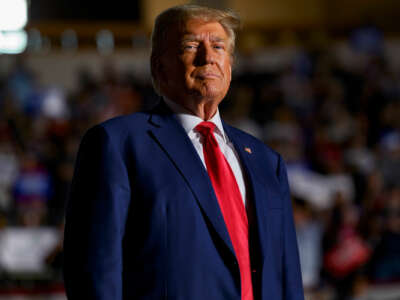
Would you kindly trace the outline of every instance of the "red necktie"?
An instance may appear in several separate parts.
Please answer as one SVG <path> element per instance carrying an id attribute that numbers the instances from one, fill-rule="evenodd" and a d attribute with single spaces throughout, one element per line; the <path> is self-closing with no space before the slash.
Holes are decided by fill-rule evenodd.
<path id="1" fill-rule="evenodd" d="M 237 183 L 229 164 L 220 149 L 217 141 L 213 133 L 216 125 L 210 122 L 202 122 L 194 128 L 204 137 L 203 148 L 204 158 L 208 173 L 212 183 L 229 235 L 231 239 L 236 256 L 239 265 L 241 281 L 241 300 L 253 300 L 253 296 L 249 250 L 248 235 L 248 221 L 242 197 Z"/>

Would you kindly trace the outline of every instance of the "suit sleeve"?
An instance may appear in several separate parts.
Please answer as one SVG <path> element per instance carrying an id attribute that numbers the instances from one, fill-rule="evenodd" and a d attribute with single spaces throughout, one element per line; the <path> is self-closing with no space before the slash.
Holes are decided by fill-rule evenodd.
<path id="1" fill-rule="evenodd" d="M 127 168 L 124 162 L 122 152 L 118 147 L 120 143 L 113 142 L 104 128 L 99 125 L 89 130 L 83 138 L 79 149 L 67 207 L 64 242 L 64 277 L 67 296 L 69 300 L 85 299 L 90 300 L 122 300 L 122 241 L 130 197 L 130 189 Z"/>
<path id="2" fill-rule="evenodd" d="M 284 235 L 283 272 L 283 300 L 304 300 L 304 294 L 300 266 L 297 242 L 293 216 L 292 205 L 285 164 L 281 156 L 279 156 L 278 176 L 280 183 L 284 201 L 283 207 L 284 211 Z"/>

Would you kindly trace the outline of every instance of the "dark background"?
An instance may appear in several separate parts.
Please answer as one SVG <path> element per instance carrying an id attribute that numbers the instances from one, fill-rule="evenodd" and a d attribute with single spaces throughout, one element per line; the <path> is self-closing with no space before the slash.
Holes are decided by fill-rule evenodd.
<path id="1" fill-rule="evenodd" d="M 137 21 L 140 17 L 140 8 L 139 1 L 89 1 L 67 0 L 60 0 L 56 1 L 48 0 L 34 0 L 30 2 L 30 19 L 34 21 L 47 20 L 73 20 L 110 21 L 118 20 L 119 21 Z"/>

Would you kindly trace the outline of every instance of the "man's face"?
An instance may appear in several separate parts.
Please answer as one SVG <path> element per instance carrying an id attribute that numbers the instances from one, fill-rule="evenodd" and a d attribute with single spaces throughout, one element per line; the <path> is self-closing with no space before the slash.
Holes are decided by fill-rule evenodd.
<path id="1" fill-rule="evenodd" d="M 201 103 L 205 103 L 211 101 L 218 105 L 225 96 L 229 88 L 231 77 L 231 62 L 230 41 L 227 34 L 221 24 L 217 22 L 206 22 L 196 19 L 192 19 L 187 22 L 183 28 L 178 29 L 178 27 L 170 29 L 168 37 L 166 41 L 167 45 L 167 49 L 160 61 L 160 67 L 158 72 L 162 90 L 165 95 L 172 100 L 176 101 L 186 107 L 192 107 Z"/>

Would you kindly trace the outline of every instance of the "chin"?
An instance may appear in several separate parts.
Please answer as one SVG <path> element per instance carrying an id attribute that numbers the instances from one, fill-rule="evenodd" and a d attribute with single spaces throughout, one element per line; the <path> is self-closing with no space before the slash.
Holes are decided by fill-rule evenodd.
<path id="1" fill-rule="evenodd" d="M 218 85 L 213 84 L 209 84 L 205 83 L 201 87 L 197 89 L 193 89 L 191 94 L 195 95 L 199 98 L 210 101 L 221 101 L 225 96 L 227 92 L 227 89 L 223 89 Z"/>

